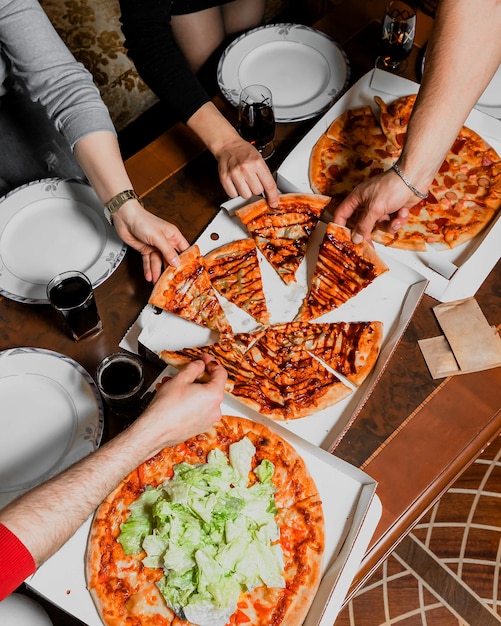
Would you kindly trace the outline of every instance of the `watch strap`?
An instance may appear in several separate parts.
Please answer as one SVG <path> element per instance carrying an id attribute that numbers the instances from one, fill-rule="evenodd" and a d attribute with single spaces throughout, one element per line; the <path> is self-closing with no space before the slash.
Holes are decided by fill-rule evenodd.
<path id="1" fill-rule="evenodd" d="M 134 199 L 138 200 L 140 203 L 140 198 L 134 190 L 130 189 L 129 190 L 125 190 L 117 194 L 107 202 L 104 206 L 104 210 L 106 219 L 112 224 L 112 216 L 123 204 L 129 200 Z"/>

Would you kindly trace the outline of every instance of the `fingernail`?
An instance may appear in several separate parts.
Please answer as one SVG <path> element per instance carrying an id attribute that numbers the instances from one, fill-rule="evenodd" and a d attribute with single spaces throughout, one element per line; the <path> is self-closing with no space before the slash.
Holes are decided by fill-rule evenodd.
<path id="1" fill-rule="evenodd" d="M 360 244 L 363 240 L 363 236 L 359 233 L 355 232 L 357 233 L 353 233 L 352 237 L 352 241 L 355 245 Z"/>
<path id="2" fill-rule="evenodd" d="M 409 210 L 405 208 L 402 208 L 400 211 L 401 218 L 402 217 L 408 217 L 409 215 Z"/>

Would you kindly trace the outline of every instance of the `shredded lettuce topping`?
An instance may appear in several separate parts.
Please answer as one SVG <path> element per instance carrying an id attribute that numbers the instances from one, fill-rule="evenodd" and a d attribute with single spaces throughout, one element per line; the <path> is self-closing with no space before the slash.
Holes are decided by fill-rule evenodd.
<path id="1" fill-rule="evenodd" d="M 163 568 L 164 575 L 157 585 L 168 605 L 175 613 L 200 626 L 224 626 L 236 608 L 240 594 L 262 585 L 281 588 L 285 586 L 283 575 L 284 559 L 279 541 L 280 532 L 276 522 L 275 488 L 272 482 L 274 464 L 265 458 L 254 470 L 255 480 L 250 484 L 250 474 L 256 449 L 247 436 L 229 447 L 229 455 L 217 448 L 210 451 L 206 463 L 194 465 L 182 462 L 174 467 L 174 476 L 157 488 L 147 488 L 131 506 L 129 518 L 122 524 L 118 539 L 126 554 L 137 554 L 143 550 L 146 554 L 142 561 L 148 568 Z"/>

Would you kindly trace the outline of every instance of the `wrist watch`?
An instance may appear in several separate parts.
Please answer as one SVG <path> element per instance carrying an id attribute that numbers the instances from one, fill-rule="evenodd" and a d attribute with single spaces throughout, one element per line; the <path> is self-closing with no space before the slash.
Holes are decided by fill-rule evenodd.
<path id="1" fill-rule="evenodd" d="M 107 220 L 111 225 L 113 222 L 112 217 L 115 212 L 126 202 L 131 199 L 135 199 L 141 202 L 140 198 L 134 190 L 130 189 L 121 192 L 116 195 L 104 205 L 104 213 Z"/>

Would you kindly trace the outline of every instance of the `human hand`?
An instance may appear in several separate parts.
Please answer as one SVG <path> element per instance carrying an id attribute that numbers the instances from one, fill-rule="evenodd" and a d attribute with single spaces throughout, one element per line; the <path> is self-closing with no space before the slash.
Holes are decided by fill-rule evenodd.
<path id="1" fill-rule="evenodd" d="M 371 242 L 371 233 L 376 224 L 388 231 L 395 234 L 406 222 L 411 208 L 420 201 L 407 187 L 399 177 L 391 169 L 357 185 L 347 197 L 333 212 L 333 222 L 345 226 L 349 218 L 355 215 L 355 223 L 352 229 L 352 239 L 354 243 L 359 243 L 364 239 Z M 383 221 L 388 224 L 382 225 Z"/>
<path id="2" fill-rule="evenodd" d="M 220 405 L 223 400 L 225 383 L 227 378 L 226 370 L 211 356 L 204 354 L 201 359 L 188 364 L 174 377 L 161 385 L 157 391 L 154 399 L 139 419 L 134 422 L 133 427 L 137 424 L 141 433 L 148 432 L 156 449 L 174 445 L 200 433 L 204 432 L 221 417 Z M 198 380 L 203 376 L 204 382 Z"/>
<path id="3" fill-rule="evenodd" d="M 269 205 L 273 207 L 279 206 L 279 192 L 275 181 L 266 163 L 256 148 L 246 141 L 239 137 L 235 137 L 229 142 L 215 155 L 218 161 L 219 176 L 224 189 L 230 197 L 240 196 L 247 199 L 254 195 L 264 194 Z"/>
<path id="4" fill-rule="evenodd" d="M 138 201 L 128 201 L 113 215 L 113 223 L 119 235 L 124 242 L 142 254 L 144 275 L 147 280 L 153 283 L 157 281 L 162 272 L 164 262 L 174 266 L 179 264 L 178 253 L 188 248 L 189 243 L 176 226 L 147 211 Z"/>

